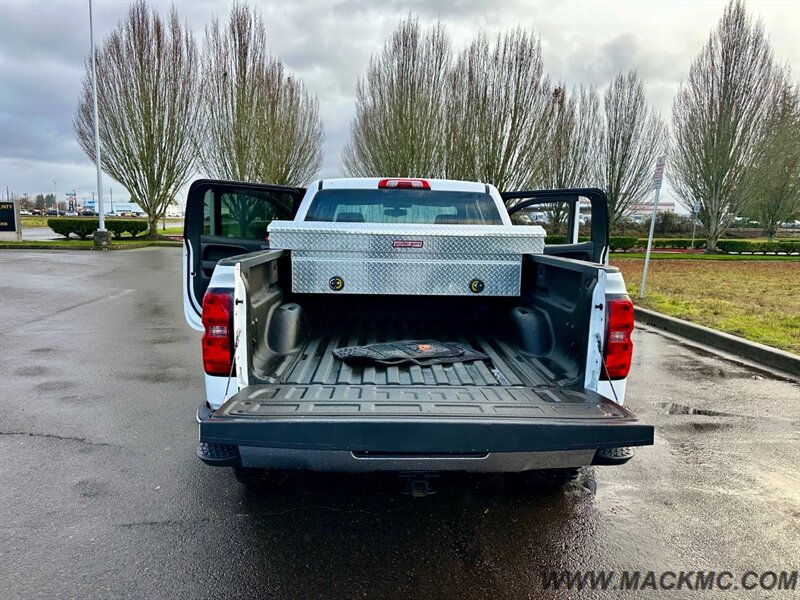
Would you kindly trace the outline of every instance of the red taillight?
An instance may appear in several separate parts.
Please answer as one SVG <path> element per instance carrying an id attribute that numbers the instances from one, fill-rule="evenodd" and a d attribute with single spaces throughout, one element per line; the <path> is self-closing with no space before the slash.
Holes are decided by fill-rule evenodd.
<path id="1" fill-rule="evenodd" d="M 631 366 L 633 346 L 631 335 L 634 328 L 634 307 L 630 299 L 626 297 L 608 299 L 607 328 L 605 348 L 604 352 L 605 370 L 602 374 L 601 379 L 608 380 L 622 379 L 627 377 Z"/>
<path id="2" fill-rule="evenodd" d="M 231 333 L 232 317 L 232 292 L 228 290 L 221 290 L 209 289 L 204 296 L 203 303 L 202 320 L 205 331 L 202 341 L 202 353 L 205 372 L 210 375 L 227 376 L 231 373 L 232 355 Z"/>
<path id="3" fill-rule="evenodd" d="M 378 189 L 416 189 L 431 190 L 428 181 L 420 179 L 384 179 L 379 182 Z"/>

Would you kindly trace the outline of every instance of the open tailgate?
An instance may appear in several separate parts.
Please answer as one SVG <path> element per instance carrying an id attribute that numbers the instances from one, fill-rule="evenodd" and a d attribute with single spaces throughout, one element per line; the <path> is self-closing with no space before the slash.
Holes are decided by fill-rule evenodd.
<path id="1" fill-rule="evenodd" d="M 653 444 L 653 426 L 642 424 L 626 409 L 589 390 L 520 387 L 362 385 L 354 386 L 335 386 L 320 384 L 248 385 L 200 423 L 200 442 L 241 446 L 404 453 L 430 453 L 523 452 L 592 449 L 648 445 Z"/>

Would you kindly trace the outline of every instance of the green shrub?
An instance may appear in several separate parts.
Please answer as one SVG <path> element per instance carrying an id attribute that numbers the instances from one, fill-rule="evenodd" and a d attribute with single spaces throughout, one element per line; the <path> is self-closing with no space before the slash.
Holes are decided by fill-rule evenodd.
<path id="1" fill-rule="evenodd" d="M 567 237 L 564 235 L 547 235 L 545 239 L 545 244 L 563 244 L 567 243 Z M 583 242 L 590 241 L 590 236 L 579 236 L 578 241 Z"/>
<path id="2" fill-rule="evenodd" d="M 653 248 L 662 249 L 688 249 L 693 246 L 691 238 L 654 238 L 653 243 Z M 706 243 L 704 239 L 695 239 L 693 247 L 696 249 L 705 247 Z M 648 238 L 639 238 L 637 241 L 637 247 L 643 248 L 647 248 Z"/>
<path id="3" fill-rule="evenodd" d="M 249 232 L 252 237 L 262 239 L 266 239 L 267 235 L 268 235 L 267 228 L 270 222 L 265 220 L 257 220 L 250 223 L 248 228 Z"/>
<path id="4" fill-rule="evenodd" d="M 112 232 L 115 238 L 120 238 L 126 232 L 135 238 L 139 234 L 147 230 L 148 226 L 146 220 L 124 219 L 109 219 L 105 221 L 106 229 Z"/>
<path id="5" fill-rule="evenodd" d="M 146 220 L 129 220 L 125 221 L 126 225 L 125 229 L 131 236 L 135 238 L 139 234 L 148 231 L 148 224 Z"/>
<path id="6" fill-rule="evenodd" d="M 76 222 L 73 231 L 80 239 L 85 239 L 90 236 L 98 229 L 98 221 L 93 219 L 75 219 Z"/>
<path id="7" fill-rule="evenodd" d="M 800 241 L 796 240 L 780 240 L 782 241 L 765 242 L 761 242 L 761 250 L 767 252 L 785 252 L 791 254 L 800 253 Z"/>
<path id="8" fill-rule="evenodd" d="M 105 223 L 106 229 L 112 233 L 115 238 L 121 238 L 125 230 L 125 223 L 121 220 L 106 220 Z"/>
<path id="9" fill-rule="evenodd" d="M 566 235 L 548 235 L 545 239 L 545 244 L 566 244 Z"/>
<path id="10" fill-rule="evenodd" d="M 96 231 L 98 227 L 98 221 L 91 218 L 61 218 L 48 219 L 47 224 L 54 232 L 68 239 L 72 233 L 83 239 L 85 239 Z"/>
<path id="11" fill-rule="evenodd" d="M 752 242 L 744 240 L 719 240 L 717 243 L 717 249 L 724 252 L 734 252 L 736 253 L 748 251 L 752 251 Z"/>
<path id="12" fill-rule="evenodd" d="M 47 219 L 47 224 L 54 232 L 67 238 L 72 234 L 84 239 L 93 235 L 94 231 L 98 230 L 98 220 L 94 218 L 62 218 Z M 139 234 L 147 230 L 148 226 L 146 220 L 124 219 L 107 219 L 105 222 L 106 229 L 113 233 L 115 238 L 120 238 L 126 232 L 135 238 Z"/>
<path id="13" fill-rule="evenodd" d="M 620 250 L 625 251 L 636 246 L 637 238 L 620 236 L 621 237 L 611 237 L 609 240 L 609 245 L 612 250 Z M 565 244 L 567 239 L 565 235 L 548 235 L 545 239 L 545 244 Z M 589 236 L 579 236 L 578 241 L 580 243 L 592 240 Z"/>
<path id="14" fill-rule="evenodd" d="M 72 227 L 71 223 L 74 219 L 66 219 L 63 218 L 59 219 L 47 219 L 47 226 L 53 230 L 56 234 L 64 236 L 66 238 L 68 238 L 72 232 Z"/>
<path id="15" fill-rule="evenodd" d="M 613 236 L 609 238 L 609 247 L 611 251 L 620 251 L 625 252 L 637 246 L 638 239 L 636 237 L 618 236 Z"/>
<path id="16" fill-rule="evenodd" d="M 770 253 L 800 253 L 800 241 L 785 240 L 769 242 L 741 240 L 719 240 L 717 243 L 717 249 L 723 252 L 730 253 L 740 253 L 744 252 L 755 253 L 765 252 Z"/>

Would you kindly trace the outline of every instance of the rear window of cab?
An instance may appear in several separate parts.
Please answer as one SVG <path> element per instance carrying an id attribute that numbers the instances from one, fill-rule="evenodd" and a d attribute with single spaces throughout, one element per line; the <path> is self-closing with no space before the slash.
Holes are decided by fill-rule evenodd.
<path id="1" fill-rule="evenodd" d="M 489 193 L 403 189 L 336 189 L 319 191 L 314 197 L 305 218 L 306 221 L 327 222 L 372 223 L 488 225 L 502 225 L 502 220 L 493 199 Z"/>

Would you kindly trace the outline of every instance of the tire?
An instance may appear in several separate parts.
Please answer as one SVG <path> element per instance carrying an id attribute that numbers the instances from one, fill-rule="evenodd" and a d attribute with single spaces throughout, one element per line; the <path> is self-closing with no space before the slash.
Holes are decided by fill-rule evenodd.
<path id="1" fill-rule="evenodd" d="M 562 468 L 525 471 L 519 474 L 519 477 L 525 487 L 533 489 L 557 489 L 563 487 L 576 479 L 580 472 L 580 467 L 574 467 L 570 468 Z"/>
<path id="2" fill-rule="evenodd" d="M 233 469 L 234 476 L 239 483 L 249 488 L 259 488 L 280 485 L 286 482 L 288 478 L 288 472 L 284 471 L 251 468 L 235 467 Z"/>

